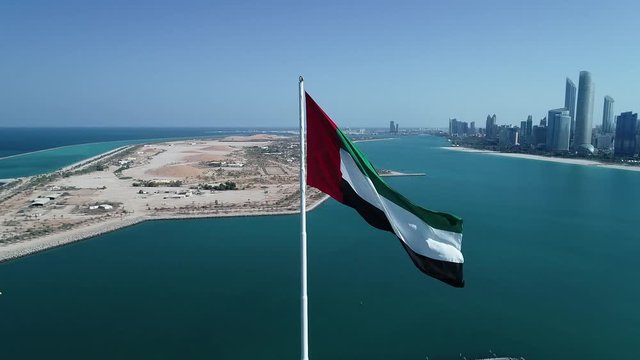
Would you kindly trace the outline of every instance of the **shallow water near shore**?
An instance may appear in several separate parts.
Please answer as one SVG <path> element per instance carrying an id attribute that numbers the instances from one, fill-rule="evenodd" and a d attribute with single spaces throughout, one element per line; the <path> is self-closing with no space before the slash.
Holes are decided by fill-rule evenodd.
<path id="1" fill-rule="evenodd" d="M 640 173 L 450 151 L 440 148 L 445 142 L 441 138 L 419 137 L 357 144 L 377 167 L 406 172 L 425 172 L 425 177 L 384 178 L 395 188 L 424 207 L 455 213 L 465 219 L 464 242 L 466 289 L 453 289 L 418 272 L 393 236 L 369 227 L 354 211 L 330 200 L 309 214 L 309 274 L 311 358 L 323 359 L 450 359 L 486 357 L 490 352 L 536 359 L 640 358 L 636 343 L 640 335 L 640 284 L 636 258 L 640 248 L 640 235 L 636 226 L 640 208 Z M 149 358 L 283 359 L 299 357 L 299 229 L 297 216 L 211 219 L 148 222 L 49 251 L 0 264 L 0 357 L 25 359 L 56 358 L 78 359 Z"/>
<path id="2" fill-rule="evenodd" d="M 199 138 L 219 138 L 225 136 L 254 133 L 259 130 L 251 129 L 217 128 L 0 128 L 0 179 L 5 179 L 37 175 L 53 171 L 125 145 L 162 141 Z M 275 129 L 275 134 L 284 131 Z M 268 131 L 274 132 L 273 128 Z"/>

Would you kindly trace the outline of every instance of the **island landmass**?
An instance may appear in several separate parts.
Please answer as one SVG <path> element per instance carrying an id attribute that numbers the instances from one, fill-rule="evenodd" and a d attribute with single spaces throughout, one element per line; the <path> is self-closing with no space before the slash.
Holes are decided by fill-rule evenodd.
<path id="1" fill-rule="evenodd" d="M 4 179 L 0 187 L 0 262 L 91 237 L 146 221 L 154 220 L 295 214 L 299 212 L 299 145 L 297 137 L 262 134 L 247 136 L 232 136 L 221 139 L 184 140 L 123 146 L 50 173 L 13 179 Z M 307 188 L 308 211 L 313 210 L 329 197 L 314 188 Z M 380 176 L 419 176 L 425 174 L 411 174 L 388 170 L 379 170 Z"/>

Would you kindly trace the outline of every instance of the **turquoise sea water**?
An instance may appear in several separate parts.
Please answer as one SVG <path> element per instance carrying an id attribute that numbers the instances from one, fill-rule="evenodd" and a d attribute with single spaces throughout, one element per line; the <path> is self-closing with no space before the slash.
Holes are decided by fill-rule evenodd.
<path id="1" fill-rule="evenodd" d="M 210 128 L 101 128 L 97 127 L 81 128 L 4 128 L 0 127 L 0 179 L 30 176 L 50 172 L 124 145 L 157 141 L 200 138 L 216 138 L 239 134 L 248 135 L 265 131 L 277 134 L 283 133 L 289 129 Z"/>
<path id="2" fill-rule="evenodd" d="M 459 359 L 460 352 L 469 359 L 488 355 L 488 351 L 534 359 L 571 359 L 640 358 L 637 342 L 640 337 L 640 271 L 636 264 L 640 235 L 636 226 L 640 212 L 640 173 L 440 150 L 442 138 L 420 137 L 358 144 L 377 167 L 428 174 L 424 177 L 387 178 L 394 188 L 426 207 L 456 213 L 465 219 L 464 243 L 466 288 L 454 289 L 419 273 L 392 235 L 369 227 L 354 211 L 330 200 L 309 214 L 309 248 L 310 342 L 312 359 Z M 0 346 L 2 359 L 64 358 L 69 359 L 149 358 L 154 359 L 296 359 L 299 355 L 299 271 L 298 218 L 294 216 L 148 222 L 85 241 L 0 264 Z"/>
<path id="3" fill-rule="evenodd" d="M 129 140 L 127 141 L 116 141 L 97 143 L 72 145 L 26 153 L 19 154 L 0 159 L 0 179 L 12 178 L 35 175 L 50 172 L 122 146 L 140 142 L 142 141 Z"/>

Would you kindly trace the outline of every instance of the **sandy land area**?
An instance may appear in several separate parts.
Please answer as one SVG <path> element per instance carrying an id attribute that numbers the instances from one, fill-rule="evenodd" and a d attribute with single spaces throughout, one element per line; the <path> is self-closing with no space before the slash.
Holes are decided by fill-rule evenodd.
<path id="1" fill-rule="evenodd" d="M 268 135 L 269 141 L 262 136 L 253 136 L 247 141 L 207 140 L 183 141 L 127 146 L 101 155 L 50 174 L 24 178 L 10 187 L 0 187 L 0 261 L 5 260 L 90 237 L 147 220 L 187 218 L 291 214 L 299 212 L 299 163 L 297 138 L 275 137 Z M 306 191 L 310 211 L 327 198 L 314 188 Z M 232 183 L 234 189 L 225 188 Z"/>
<path id="2" fill-rule="evenodd" d="M 160 216 L 134 216 L 134 214 L 110 219 L 103 221 L 88 224 L 62 232 L 58 232 L 26 241 L 17 242 L 8 244 L 0 244 L 0 262 L 6 261 L 49 249 L 58 247 L 78 241 L 85 240 L 146 221 L 161 220 L 174 220 L 204 218 L 259 216 L 290 215 L 299 214 L 299 210 L 265 211 L 261 211 L 257 209 L 249 209 L 242 212 L 224 212 L 213 214 L 180 214 Z M 309 205 L 306 212 L 313 210 L 329 198 L 329 196 L 325 195 Z"/>
<path id="3" fill-rule="evenodd" d="M 507 157 L 544 161 L 568 164 L 580 165 L 612 169 L 616 169 L 632 171 L 640 171 L 640 166 L 633 166 L 618 164 L 607 164 L 592 160 L 582 159 L 562 158 L 545 156 L 528 154 L 512 153 L 506 153 L 487 150 L 483 150 L 461 147 L 442 147 L 444 149 L 463 152 L 478 153 Z"/>
<path id="4" fill-rule="evenodd" d="M 243 136 L 229 136 L 222 139 L 222 141 L 231 142 L 246 142 L 272 140 L 280 140 L 285 139 L 290 137 L 286 136 L 276 135 L 264 134 L 255 134 L 257 135 Z"/>

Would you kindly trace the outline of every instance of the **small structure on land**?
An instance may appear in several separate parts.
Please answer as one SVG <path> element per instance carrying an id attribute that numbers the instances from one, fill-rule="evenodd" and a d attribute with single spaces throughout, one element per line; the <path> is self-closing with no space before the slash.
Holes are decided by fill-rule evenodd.
<path id="1" fill-rule="evenodd" d="M 50 200 L 54 200 L 63 195 L 61 194 L 63 193 L 52 193 L 42 196 L 38 197 L 41 198 L 48 198 Z"/>
<path id="2" fill-rule="evenodd" d="M 35 207 L 42 207 L 49 202 L 50 202 L 50 199 L 45 197 L 41 198 L 39 198 L 33 199 L 30 205 L 30 206 Z"/>

